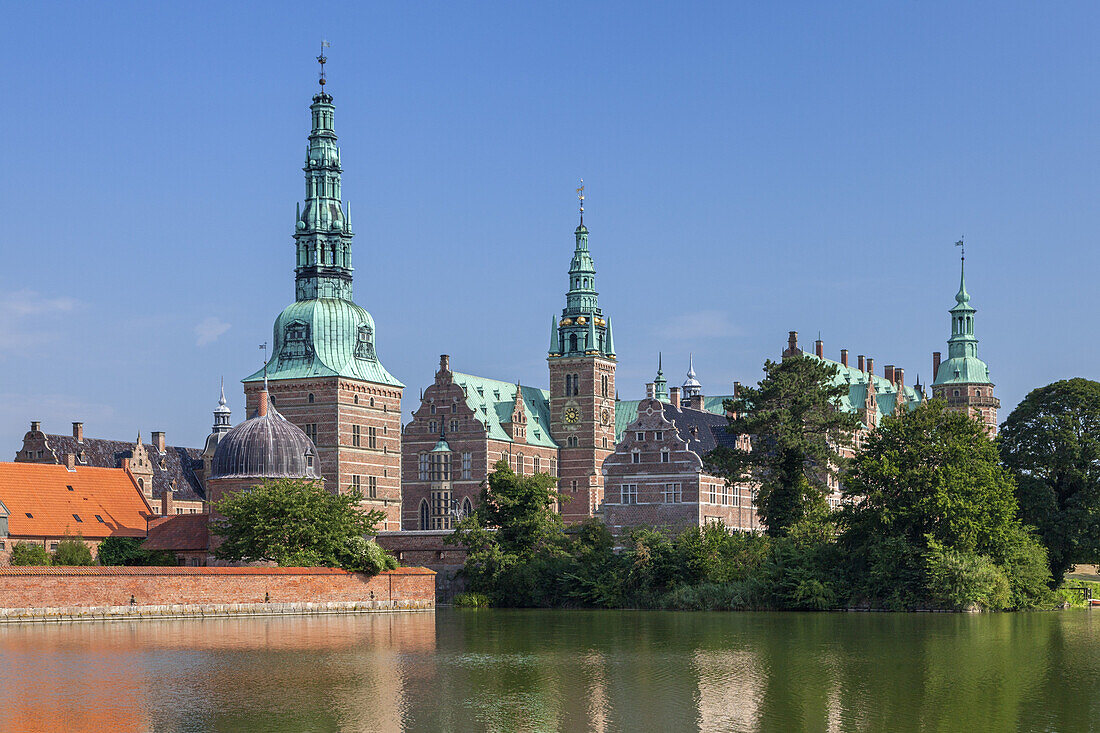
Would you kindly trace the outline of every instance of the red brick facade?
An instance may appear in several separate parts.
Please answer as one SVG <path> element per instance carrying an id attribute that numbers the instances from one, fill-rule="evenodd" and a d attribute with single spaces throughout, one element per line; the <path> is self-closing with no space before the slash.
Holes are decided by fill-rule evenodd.
<path id="1" fill-rule="evenodd" d="M 149 605 L 265 603 L 312 603 L 366 601 L 435 601 L 434 572 L 421 568 L 402 568 L 371 576 L 329 568 L 166 568 L 152 567 L 28 568 L 0 568 L 0 604 L 5 608 L 40 608 L 112 606 Z"/>
<path id="2" fill-rule="evenodd" d="M 599 355 L 553 356 L 549 357 L 551 432 L 559 446 L 559 491 L 568 498 L 559 510 L 566 522 L 580 522 L 592 516 L 604 498 L 604 485 L 601 466 L 615 448 L 615 360 Z"/>
<path id="3" fill-rule="evenodd" d="M 385 526 L 378 529 L 395 530 L 400 528 L 401 496 L 401 410 L 402 388 L 338 377 L 321 377 L 313 379 L 271 380 L 268 390 L 279 413 L 304 431 L 313 441 L 317 449 L 321 473 L 329 490 L 345 492 L 357 484 L 365 497 L 364 507 L 382 510 L 386 515 Z M 245 385 L 246 408 L 250 416 L 257 408 L 263 383 L 248 381 Z"/>
<path id="4" fill-rule="evenodd" d="M 655 398 L 647 398 L 638 405 L 638 419 L 627 428 L 615 451 L 602 463 L 607 493 L 600 507 L 600 517 L 616 535 L 638 525 L 658 527 L 675 534 L 689 528 L 715 522 L 736 531 L 758 531 L 763 528 L 753 505 L 754 489 L 750 484 L 728 486 L 724 479 L 706 471 L 703 457 L 691 448 L 688 435 L 666 416 L 666 412 L 691 417 L 689 407 L 665 405 Z M 705 413 L 698 416 L 713 420 L 715 416 Z"/>

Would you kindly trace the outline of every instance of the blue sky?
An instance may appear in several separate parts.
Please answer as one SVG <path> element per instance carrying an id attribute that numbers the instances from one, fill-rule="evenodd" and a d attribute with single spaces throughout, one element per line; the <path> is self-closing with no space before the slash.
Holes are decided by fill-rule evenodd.
<path id="1" fill-rule="evenodd" d="M 956 239 L 965 234 L 980 354 L 989 363 L 1005 415 L 1030 389 L 1060 378 L 1097 376 L 1097 210 L 1098 6 L 1084 3 L 388 3 L 193 3 L 23 3 L 7 6 L 0 41 L 4 99 L 0 318 L 0 459 L 11 460 L 30 419 L 57 433 L 81 418 L 89 435 L 121 439 L 163 428 L 171 444 L 202 445 L 223 374 L 235 420 L 243 419 L 241 379 L 257 367 L 275 315 L 293 298 L 293 212 L 303 194 L 302 163 L 319 39 L 331 40 L 329 73 L 355 226 L 356 300 L 375 316 L 380 359 L 406 384 L 406 419 L 444 352 L 457 370 L 545 386 L 548 321 L 562 307 L 576 219 L 574 189 L 583 176 L 601 303 L 614 320 L 621 397 L 640 398 L 661 350 L 670 379 L 681 381 L 690 351 L 707 393 L 758 380 L 764 358 L 777 358 L 793 328 L 808 346 L 820 330 L 830 357 L 844 347 L 929 381 L 932 350 L 944 350 L 958 274 Z"/>

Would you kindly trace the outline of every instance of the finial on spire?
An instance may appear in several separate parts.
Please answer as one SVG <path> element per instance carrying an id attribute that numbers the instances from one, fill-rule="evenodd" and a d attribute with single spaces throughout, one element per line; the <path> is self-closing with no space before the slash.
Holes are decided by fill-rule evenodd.
<path id="1" fill-rule="evenodd" d="M 227 403 L 224 392 L 224 375 L 221 379 L 220 397 L 218 402 L 219 406 L 225 406 Z"/>
<path id="2" fill-rule="evenodd" d="M 263 369 L 264 383 L 264 388 L 265 392 L 268 388 L 267 371 L 268 362 L 267 355 L 267 343 L 265 342 L 258 347 L 264 352 L 264 365 Z"/>
<path id="3" fill-rule="evenodd" d="M 332 45 L 326 40 L 322 40 L 320 47 L 320 54 L 316 59 L 320 65 L 320 74 L 319 83 L 323 93 L 326 82 L 325 69 L 325 65 L 327 61 L 327 58 L 324 54 L 324 49 Z"/>
<path id="4" fill-rule="evenodd" d="M 965 260 L 965 251 L 964 236 L 961 236 L 959 240 L 954 245 L 961 248 L 961 256 L 962 260 Z"/>
<path id="5" fill-rule="evenodd" d="M 578 196 L 579 202 L 580 220 L 580 224 L 583 225 L 584 204 L 585 198 L 584 192 L 585 188 L 582 177 L 580 180 L 580 186 L 576 190 Z"/>

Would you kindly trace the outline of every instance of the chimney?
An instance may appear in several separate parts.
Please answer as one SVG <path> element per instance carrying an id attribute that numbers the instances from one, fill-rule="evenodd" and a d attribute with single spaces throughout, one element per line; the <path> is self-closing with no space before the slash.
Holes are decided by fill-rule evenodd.
<path id="1" fill-rule="evenodd" d="M 689 399 L 689 407 L 696 410 L 703 411 L 704 409 L 704 395 L 692 395 Z"/>
<path id="2" fill-rule="evenodd" d="M 152 439 L 152 443 L 158 452 L 163 453 L 165 452 L 165 431 L 154 431 L 151 433 Z"/>
<path id="3" fill-rule="evenodd" d="M 674 386 L 669 389 L 670 402 L 673 407 L 680 410 L 680 387 Z"/>
<path id="4" fill-rule="evenodd" d="M 163 494 L 161 502 L 161 515 L 166 516 L 174 514 L 173 491 L 169 486 Z"/>
<path id="5" fill-rule="evenodd" d="M 440 357 L 440 372 L 450 372 L 449 359 L 449 355 L 443 353 Z"/>
<path id="6" fill-rule="evenodd" d="M 941 352 L 933 352 L 933 381 L 935 381 L 937 377 L 941 361 Z M 33 422 L 31 426 L 35 425 Z"/>
<path id="7" fill-rule="evenodd" d="M 848 367 L 849 363 L 848 355 L 849 353 L 847 349 L 842 349 L 840 352 L 840 359 L 841 363 L 844 367 Z"/>
<path id="8" fill-rule="evenodd" d="M 75 471 L 76 454 L 72 453 L 66 453 L 66 466 L 67 470 L 71 472 Z"/>
<path id="9" fill-rule="evenodd" d="M 265 388 L 259 392 L 259 399 L 257 411 L 257 416 L 262 417 L 268 415 L 269 395 L 268 390 Z"/>
<path id="10" fill-rule="evenodd" d="M 78 442 L 83 442 L 83 422 L 73 422 L 72 425 L 73 431 L 73 435 L 74 439 Z"/>
<path id="11" fill-rule="evenodd" d="M 868 357 L 866 362 L 867 366 L 867 371 L 868 375 L 874 375 L 874 363 L 873 358 Z"/>
<path id="12" fill-rule="evenodd" d="M 865 364 L 865 359 L 864 355 L 858 355 L 858 370 L 862 372 L 866 371 Z"/>
<path id="13" fill-rule="evenodd" d="M 888 365 L 884 367 L 884 375 L 886 380 L 892 384 L 894 383 L 894 365 Z"/>
<path id="14" fill-rule="evenodd" d="M 650 399 L 655 399 L 655 384 L 652 382 L 645 384 L 646 392 L 646 397 Z"/>
<path id="15" fill-rule="evenodd" d="M 32 421 L 30 425 L 30 430 L 33 432 L 40 432 L 40 421 Z"/>
<path id="16" fill-rule="evenodd" d="M 788 337 L 788 351 L 792 353 L 796 353 L 798 349 L 798 342 L 797 337 L 798 335 L 796 331 L 790 331 Z"/>
<path id="17" fill-rule="evenodd" d="M 819 339 L 815 341 L 815 355 L 819 358 L 824 359 L 824 355 L 823 340 L 819 338 Z"/>
<path id="18" fill-rule="evenodd" d="M 896 367 L 894 371 L 895 384 L 900 392 L 904 387 L 904 371 L 901 367 Z"/>
<path id="19" fill-rule="evenodd" d="M 126 473 L 130 473 L 130 457 L 123 457 L 121 460 L 121 467 Z"/>

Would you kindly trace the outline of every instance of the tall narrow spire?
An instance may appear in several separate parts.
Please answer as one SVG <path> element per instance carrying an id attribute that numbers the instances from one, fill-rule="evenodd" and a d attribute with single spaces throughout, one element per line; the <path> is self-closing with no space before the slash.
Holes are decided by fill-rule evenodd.
<path id="1" fill-rule="evenodd" d="M 296 246 L 296 299 L 337 298 L 352 301 L 352 231 L 343 210 L 341 183 L 342 166 L 334 125 L 333 97 L 326 91 L 327 78 L 324 68 L 328 58 L 323 54 L 328 42 L 322 42 L 321 54 L 316 58 L 320 66 L 320 91 L 314 95 L 311 107 L 311 129 L 308 139 L 306 163 L 304 167 L 306 186 L 305 203 L 297 217 L 295 234 Z"/>
<path id="2" fill-rule="evenodd" d="M 655 395 L 656 399 L 666 402 L 670 399 L 667 387 L 667 381 L 664 376 L 663 371 L 663 354 L 659 351 L 659 358 L 658 369 L 654 381 Z"/>
<path id="3" fill-rule="evenodd" d="M 599 306 L 595 280 L 596 270 L 588 245 L 588 231 L 583 221 L 584 201 L 585 201 L 583 180 L 577 190 L 580 213 L 580 222 L 575 230 L 575 248 L 569 270 L 569 286 L 561 319 L 556 326 L 558 338 L 551 337 L 550 355 L 568 355 L 594 351 L 604 356 L 614 356 L 608 333 L 608 324 Z"/>

